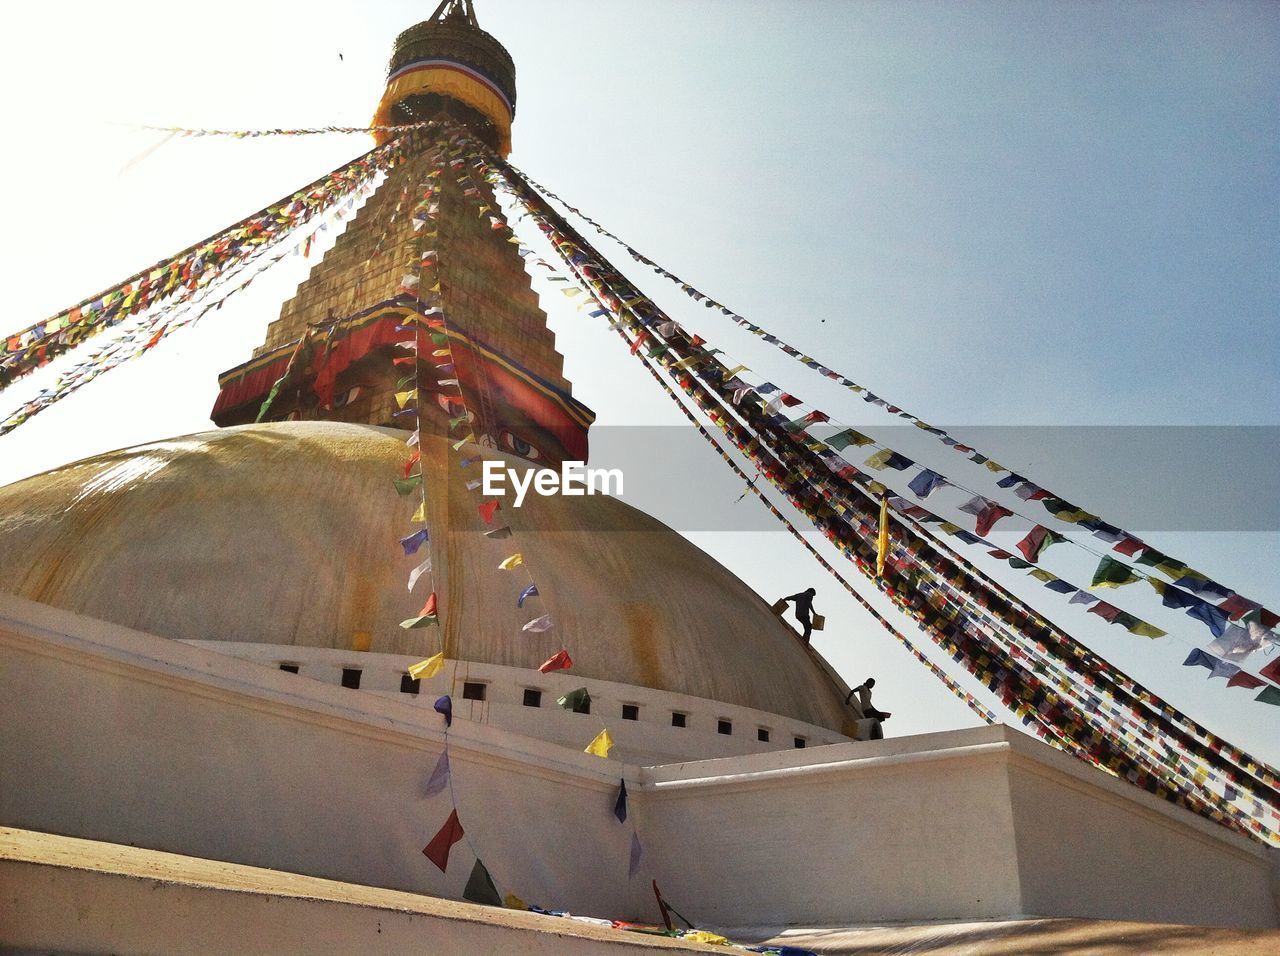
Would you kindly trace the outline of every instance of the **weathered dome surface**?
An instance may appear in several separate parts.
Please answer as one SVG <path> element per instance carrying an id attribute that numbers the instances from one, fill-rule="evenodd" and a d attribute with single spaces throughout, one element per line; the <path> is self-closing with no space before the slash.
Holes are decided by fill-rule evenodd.
<path id="1" fill-rule="evenodd" d="M 651 517 L 609 497 L 528 496 L 519 510 L 507 500 L 499 514 L 515 531 L 509 540 L 490 540 L 465 480 L 479 476 L 476 467 L 462 474 L 442 437 L 426 436 L 428 522 L 443 628 L 404 630 L 398 622 L 417 613 L 431 585 L 424 579 L 412 595 L 406 588 L 407 573 L 427 552 L 406 558 L 397 540 L 411 531 L 416 496 L 399 497 L 392 483 L 406 460 L 403 431 L 340 423 L 300 422 L 246 426 L 200 433 L 100 455 L 0 488 L 0 590 L 169 638 L 352 649 L 356 633 L 368 633 L 372 652 L 429 655 L 444 647 L 449 658 L 533 668 L 562 648 L 570 650 L 576 675 L 666 690 L 751 707 L 840 730 L 845 716 L 841 690 L 813 652 L 800 644 L 755 593 L 706 554 Z M 532 613 L 516 609 L 516 596 L 529 579 L 522 569 L 499 571 L 498 563 L 514 550 L 522 552 L 541 593 L 533 613 L 551 612 L 556 626 L 542 635 L 520 631 Z"/>

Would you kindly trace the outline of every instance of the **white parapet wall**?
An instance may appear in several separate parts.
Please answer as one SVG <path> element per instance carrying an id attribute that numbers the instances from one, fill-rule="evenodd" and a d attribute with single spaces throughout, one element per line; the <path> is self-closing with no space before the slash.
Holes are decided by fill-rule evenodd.
<path id="1" fill-rule="evenodd" d="M 456 802 L 466 834 L 443 875 L 420 852 L 451 810 L 449 793 L 425 796 L 422 788 L 445 743 L 442 721 L 430 709 L 392 694 L 368 694 L 279 671 L 276 666 L 157 637 L 0 595 L 0 824 L 457 899 L 476 856 L 483 858 L 499 888 L 542 906 L 619 919 L 654 920 L 651 878 L 685 915 L 699 923 L 746 927 L 1054 915 L 1250 926 L 1276 926 L 1270 850 L 1072 760 L 1009 728 L 993 727 L 882 741 L 852 742 L 643 767 L 458 717 L 449 735 Z M 632 815 L 624 826 L 611 813 L 619 780 L 627 783 Z M 633 826 L 645 848 L 639 874 L 629 880 L 627 869 Z"/>
<path id="2" fill-rule="evenodd" d="M 287 666 L 299 681 L 316 681 L 340 688 L 345 673 L 360 685 L 353 691 L 413 705 L 430 717 L 434 700 L 445 693 L 452 696 L 455 715 L 462 719 L 581 749 L 606 725 L 616 743 L 615 757 L 627 763 L 646 764 L 814 747 L 851 739 L 830 729 L 760 710 L 677 693 L 582 677 L 572 670 L 541 673 L 537 670 L 469 661 L 450 662 L 435 678 L 409 681 L 405 670 L 420 658 L 400 655 L 269 644 L 189 641 L 184 643 L 278 670 Z M 588 713 L 576 713 L 557 706 L 557 698 L 585 686 L 592 697 Z M 853 721 L 869 738 L 872 721 Z"/>

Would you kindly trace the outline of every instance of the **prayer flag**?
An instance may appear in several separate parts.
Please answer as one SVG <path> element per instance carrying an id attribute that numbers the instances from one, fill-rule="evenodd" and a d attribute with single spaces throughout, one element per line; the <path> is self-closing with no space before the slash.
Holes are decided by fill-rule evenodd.
<path id="1" fill-rule="evenodd" d="M 1233 594 L 1218 606 L 1228 615 L 1230 620 L 1235 621 L 1252 611 L 1259 609 L 1262 606 L 1237 594 Z"/>
<path id="2" fill-rule="evenodd" d="M 539 592 L 536 584 L 530 584 L 522 590 L 518 598 L 517 607 L 522 609 L 527 599 L 535 596 L 539 596 Z"/>
<path id="3" fill-rule="evenodd" d="M 883 577 L 889 544 L 888 495 L 882 495 L 879 517 L 877 548 L 876 573 L 878 577 Z"/>
<path id="4" fill-rule="evenodd" d="M 1259 675 L 1274 683 L 1280 683 L 1280 655 L 1259 671 Z"/>
<path id="5" fill-rule="evenodd" d="M 500 508 L 500 502 L 496 499 L 483 502 L 477 506 L 479 513 L 486 524 L 492 524 L 494 515 Z"/>
<path id="6" fill-rule="evenodd" d="M 1206 624 L 1215 638 L 1223 636 L 1228 622 L 1226 613 L 1206 601 L 1198 600 L 1196 604 L 1186 610 L 1187 615 L 1197 619 Z"/>
<path id="7" fill-rule="evenodd" d="M 592 754 L 602 758 L 607 758 L 610 749 L 614 743 L 607 730 L 602 730 L 584 750 L 585 753 Z"/>
<path id="8" fill-rule="evenodd" d="M 1089 607 L 1089 613 L 1096 614 L 1109 622 L 1114 621 L 1117 616 L 1121 613 L 1120 609 L 1104 601 L 1099 600 Z"/>
<path id="9" fill-rule="evenodd" d="M 1207 648 L 1211 652 L 1229 661 L 1236 662 L 1246 659 L 1252 652 L 1261 648 L 1265 631 L 1258 625 L 1243 626 L 1231 623 L 1225 630 L 1222 636 L 1215 639 Z"/>
<path id="10" fill-rule="evenodd" d="M 412 591 L 422 574 L 430 572 L 432 569 L 431 558 L 428 556 L 426 560 L 413 569 L 410 573 L 408 581 L 408 590 Z"/>
<path id="11" fill-rule="evenodd" d="M 922 499 L 926 499 L 935 490 L 948 484 L 944 476 L 926 467 L 910 482 L 908 487 L 914 494 Z"/>
<path id="12" fill-rule="evenodd" d="M 437 594 L 433 591 L 428 597 L 424 606 L 418 616 L 402 621 L 400 627 L 410 629 L 438 624 L 437 609 Z"/>
<path id="13" fill-rule="evenodd" d="M 861 447 L 871 443 L 872 439 L 851 428 L 847 428 L 825 440 L 830 447 L 841 450 L 850 446 Z M 766 387 L 760 386 L 756 390 L 763 393 Z"/>
<path id="14" fill-rule="evenodd" d="M 579 712 L 589 712 L 591 698 L 586 688 L 582 687 L 569 692 L 557 699 L 557 704 L 563 709 Z"/>
<path id="15" fill-rule="evenodd" d="M 1230 596 L 1232 592 L 1203 575 L 1188 569 L 1188 573 L 1179 578 L 1174 582 L 1177 586 L 1185 588 L 1195 594 L 1208 600 L 1224 600 Z"/>
<path id="16" fill-rule="evenodd" d="M 443 826 L 422 851 L 442 872 L 447 872 L 449 852 L 452 846 L 463 838 L 464 832 L 455 808 Z"/>
<path id="17" fill-rule="evenodd" d="M 1241 671 L 1239 665 L 1223 660 L 1219 660 L 1214 664 L 1209 678 L 1218 678 L 1216 677 L 1230 678 Z"/>
<path id="18" fill-rule="evenodd" d="M 412 523 L 422 523 L 425 519 L 425 509 L 426 505 L 425 500 L 419 503 L 411 519 Z"/>
<path id="19" fill-rule="evenodd" d="M 1036 525 L 1016 546 L 1029 562 L 1037 562 L 1044 550 L 1053 544 L 1063 541 L 1063 537 L 1040 525 Z"/>
<path id="20" fill-rule="evenodd" d="M 1116 588 L 1137 581 L 1138 577 L 1129 566 L 1110 557 L 1104 555 L 1096 569 L 1090 586 L 1094 588 L 1104 587 L 1109 588 Z"/>
<path id="21" fill-rule="evenodd" d="M 540 633 L 549 630 L 552 626 L 551 614 L 546 614 L 532 620 L 523 625 L 522 631 L 533 633 Z"/>
<path id="22" fill-rule="evenodd" d="M 478 904 L 502 907 L 503 903 L 487 870 L 479 858 L 477 858 L 463 891 L 464 899 Z"/>
<path id="23" fill-rule="evenodd" d="M 518 552 L 509 556 L 499 563 L 498 568 L 502 570 L 510 570 L 523 564 L 523 558 L 522 553 Z"/>
<path id="24" fill-rule="evenodd" d="M 1166 636 L 1168 633 L 1147 622 L 1140 620 L 1136 620 L 1126 628 L 1128 631 L 1136 635 L 1155 639 Z"/>
<path id="25" fill-rule="evenodd" d="M 503 526 L 483 533 L 488 538 L 496 540 L 505 539 L 511 537 L 512 532 L 509 526 Z"/>
<path id="26" fill-rule="evenodd" d="M 548 673 L 552 671 L 572 668 L 573 663 L 567 651 L 562 649 L 537 668 L 542 673 Z"/>
<path id="27" fill-rule="evenodd" d="M 452 702 L 450 696 L 444 695 L 439 698 L 434 702 L 433 709 L 445 718 L 446 727 L 450 727 L 452 720 Z"/>
<path id="28" fill-rule="evenodd" d="M 410 677 L 416 680 L 432 678 L 441 671 L 444 665 L 444 654 L 441 652 L 408 667 L 407 672 Z"/>
<path id="29" fill-rule="evenodd" d="M 1200 649 L 1193 649 L 1184 662 L 1182 666 L 1204 666 L 1212 671 L 1217 659 Z"/>
<path id="30" fill-rule="evenodd" d="M 980 495 L 975 495 L 967 502 L 960 506 L 960 510 L 976 517 L 975 533 L 984 538 L 997 521 L 1012 514 L 1010 510 Z"/>
<path id="31" fill-rule="evenodd" d="M 1257 701 L 1273 705 L 1280 705 L 1280 688 L 1273 686 L 1266 686 L 1255 698 Z"/>
<path id="32" fill-rule="evenodd" d="M 425 528 L 414 532 L 400 540 L 406 556 L 415 554 L 428 539 L 428 532 Z"/>
<path id="33" fill-rule="evenodd" d="M 625 785 L 625 780 L 620 780 L 619 789 L 614 807 L 614 814 L 619 823 L 625 823 L 628 815 L 627 797 L 627 793 Z"/>
<path id="34" fill-rule="evenodd" d="M 417 474 L 408 478 L 396 479 L 392 479 L 397 491 L 400 496 L 406 496 L 422 484 L 423 478 L 421 474 Z"/>
<path id="35" fill-rule="evenodd" d="M 867 458 L 864 464 L 868 467 L 878 470 L 889 468 L 900 471 L 904 470 L 912 466 L 914 462 L 887 447 Z"/>
<path id="36" fill-rule="evenodd" d="M 448 787 L 450 774 L 448 754 L 447 748 L 441 753 L 433 770 L 424 787 L 424 794 L 429 797 L 441 792 Z"/>
<path id="37" fill-rule="evenodd" d="M 1163 607 L 1178 609 L 1194 607 L 1201 600 L 1193 595 L 1172 585 L 1161 584 L 1157 589 L 1161 594 Z M 1153 588 L 1158 582 L 1152 579 Z"/>
<path id="38" fill-rule="evenodd" d="M 1244 671 L 1239 671 L 1230 677 L 1227 684 L 1228 687 L 1235 687 L 1239 686 L 1251 689 L 1263 686 L 1265 682 L 1254 676 Z"/>
<path id="39" fill-rule="evenodd" d="M 643 853 L 641 844 L 637 833 L 633 831 L 630 850 L 628 874 L 631 879 L 638 873 Z"/>

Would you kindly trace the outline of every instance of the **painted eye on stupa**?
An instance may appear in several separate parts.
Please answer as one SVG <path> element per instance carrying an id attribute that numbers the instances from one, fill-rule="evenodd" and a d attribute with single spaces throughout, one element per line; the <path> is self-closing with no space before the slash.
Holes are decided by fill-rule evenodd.
<path id="1" fill-rule="evenodd" d="M 531 460 L 537 460 L 543 457 L 539 449 L 510 431 L 502 430 L 501 435 L 502 446 L 519 456 Z"/>

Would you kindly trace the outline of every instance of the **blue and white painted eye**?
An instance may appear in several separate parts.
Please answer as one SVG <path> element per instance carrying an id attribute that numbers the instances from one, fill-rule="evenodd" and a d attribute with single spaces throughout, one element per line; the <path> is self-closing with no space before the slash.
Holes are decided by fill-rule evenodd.
<path id="1" fill-rule="evenodd" d="M 527 441 L 508 430 L 502 430 L 501 435 L 502 446 L 506 449 L 521 457 L 531 460 L 540 460 L 543 456 L 540 450 Z"/>

